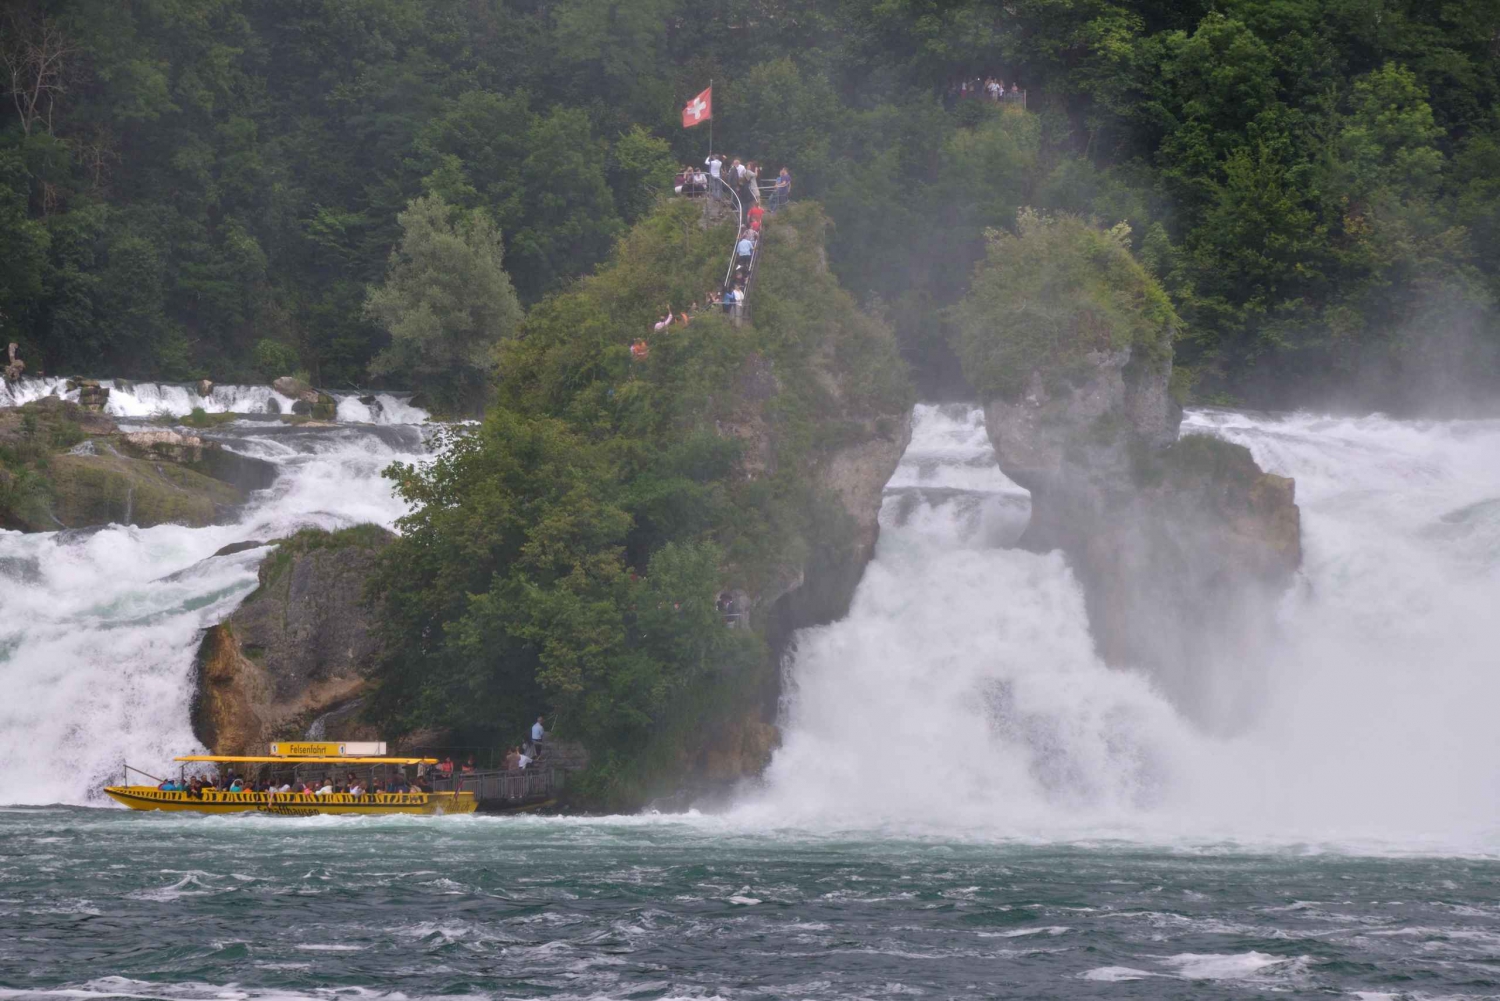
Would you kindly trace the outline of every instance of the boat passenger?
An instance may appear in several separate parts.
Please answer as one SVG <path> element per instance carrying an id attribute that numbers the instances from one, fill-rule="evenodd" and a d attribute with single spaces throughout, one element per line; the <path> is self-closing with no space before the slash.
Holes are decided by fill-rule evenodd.
<path id="1" fill-rule="evenodd" d="M 325 780 L 322 786 L 316 790 L 316 795 L 330 795 L 334 794 L 334 788 L 331 782 L 327 780 Z"/>
<path id="2" fill-rule="evenodd" d="M 357 781 L 348 787 L 348 794 L 352 796 L 362 796 L 364 792 L 364 788 Z"/>
<path id="3" fill-rule="evenodd" d="M 242 782 L 239 778 L 235 778 L 231 783 L 228 789 L 229 792 L 234 793 L 240 793 L 244 791 L 244 787 Z"/>

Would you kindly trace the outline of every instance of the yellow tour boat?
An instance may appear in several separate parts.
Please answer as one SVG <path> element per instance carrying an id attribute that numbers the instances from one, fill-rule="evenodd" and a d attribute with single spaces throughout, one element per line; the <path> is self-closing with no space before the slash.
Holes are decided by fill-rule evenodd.
<path id="1" fill-rule="evenodd" d="M 407 785 L 390 777 L 404 776 L 406 767 L 436 765 L 434 758 L 384 756 L 384 743 L 273 743 L 268 756 L 189 755 L 174 759 L 183 763 L 182 782 L 160 779 L 127 765 L 125 771 L 155 779 L 157 784 L 105 786 L 105 794 L 130 809 L 172 811 L 216 814 L 255 813 L 286 816 L 343 815 L 437 815 L 474 813 L 478 803 L 472 791 L 431 792 L 413 784 L 407 792 L 391 789 Z M 381 773 L 387 777 L 382 791 L 308 793 L 289 791 L 256 790 L 230 791 L 228 781 L 195 790 L 187 789 L 186 764 L 217 764 L 223 773 L 234 767 L 253 768 L 264 781 L 249 780 L 249 785 L 295 785 L 332 786 L 336 776 L 355 769 L 368 776 L 366 790 L 374 787 Z"/>

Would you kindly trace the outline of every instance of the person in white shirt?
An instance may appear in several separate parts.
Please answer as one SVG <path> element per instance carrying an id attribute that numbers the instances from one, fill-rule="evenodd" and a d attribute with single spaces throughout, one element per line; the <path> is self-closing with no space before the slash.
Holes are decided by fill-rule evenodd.
<path id="1" fill-rule="evenodd" d="M 517 766 L 520 770 L 524 770 L 532 761 L 532 758 L 523 753 L 518 757 Z"/>
<path id="2" fill-rule="evenodd" d="M 361 796 L 364 792 L 364 788 L 361 784 L 357 782 L 349 787 L 349 794 L 355 796 Z"/>
<path id="3" fill-rule="evenodd" d="M 531 736 L 533 743 L 540 743 L 544 738 L 545 734 L 543 717 L 539 716 L 531 729 Z"/>
<path id="4" fill-rule="evenodd" d="M 331 782 L 325 780 L 324 784 L 317 790 L 316 795 L 329 795 L 333 794 L 334 790 Z"/>
<path id="5" fill-rule="evenodd" d="M 721 178 L 723 163 L 721 156 L 717 154 L 711 153 L 705 162 L 709 175 L 713 180 L 706 186 L 710 197 L 716 201 L 722 197 L 722 187 Z"/>

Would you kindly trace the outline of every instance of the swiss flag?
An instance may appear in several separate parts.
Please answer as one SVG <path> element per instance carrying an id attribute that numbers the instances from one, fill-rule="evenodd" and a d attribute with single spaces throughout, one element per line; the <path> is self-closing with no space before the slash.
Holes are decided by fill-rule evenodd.
<path id="1" fill-rule="evenodd" d="M 684 128 L 690 128 L 710 119 L 712 115 L 712 86 L 697 95 L 684 106 L 682 114 L 682 123 Z"/>

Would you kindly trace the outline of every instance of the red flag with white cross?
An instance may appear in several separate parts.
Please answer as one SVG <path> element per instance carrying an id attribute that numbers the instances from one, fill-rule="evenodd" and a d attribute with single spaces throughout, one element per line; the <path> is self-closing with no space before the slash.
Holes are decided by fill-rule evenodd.
<path id="1" fill-rule="evenodd" d="M 682 114 L 682 126 L 688 129 L 712 118 L 712 85 L 691 99 L 684 107 Z"/>

